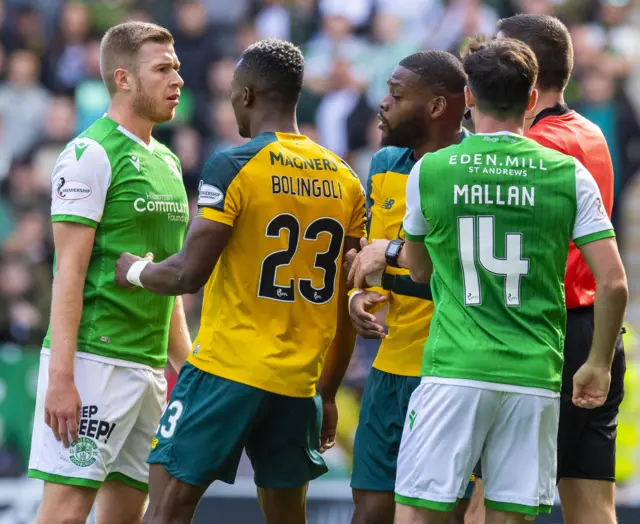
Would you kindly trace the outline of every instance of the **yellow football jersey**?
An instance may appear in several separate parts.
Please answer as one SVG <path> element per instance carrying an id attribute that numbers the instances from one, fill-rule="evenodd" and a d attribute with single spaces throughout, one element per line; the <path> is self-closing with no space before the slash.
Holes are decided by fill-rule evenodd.
<path id="1" fill-rule="evenodd" d="M 326 353 L 336 333 L 339 279 L 343 277 L 341 263 L 345 236 L 360 238 L 364 234 L 365 196 L 358 178 L 340 158 L 301 135 L 267 132 L 260 135 L 244 145 L 215 154 L 205 166 L 199 191 L 198 216 L 232 226 L 232 234 L 205 288 L 201 324 L 189 362 L 200 369 L 222 377 L 275 393 L 297 397 L 313 397 Z"/>
<path id="2" fill-rule="evenodd" d="M 387 336 L 382 342 L 373 365 L 376 369 L 389 373 L 406 376 L 420 376 L 423 346 L 428 335 L 434 306 L 431 301 L 398 293 L 404 289 L 419 286 L 410 280 L 409 270 L 387 267 L 383 279 L 385 289 L 381 292 L 388 297 L 388 312 L 385 320 L 390 329 Z M 412 150 L 404 148 L 386 147 L 375 154 L 372 160 L 367 191 L 367 197 L 370 214 L 368 224 L 368 239 L 404 239 L 402 224 L 405 212 L 406 183 L 408 175 L 415 162 Z"/>

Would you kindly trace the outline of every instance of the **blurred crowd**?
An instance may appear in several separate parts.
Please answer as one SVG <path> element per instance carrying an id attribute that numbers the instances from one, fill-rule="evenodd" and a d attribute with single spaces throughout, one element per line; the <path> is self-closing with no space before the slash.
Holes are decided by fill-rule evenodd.
<path id="1" fill-rule="evenodd" d="M 346 159 L 365 183 L 371 157 L 380 145 L 375 116 L 380 99 L 386 94 L 386 79 L 399 60 L 420 49 L 442 49 L 457 53 L 469 35 L 495 33 L 497 19 L 519 12 L 556 14 L 570 27 L 575 47 L 576 69 L 567 93 L 567 103 L 601 126 L 610 146 L 615 168 L 615 191 L 618 201 L 640 167 L 640 4 L 633 0 L 232 0 L 0 0 L 0 360 L 17 351 L 31 351 L 37 356 L 48 322 L 53 255 L 49 214 L 51 169 L 62 147 L 104 113 L 109 101 L 99 73 L 99 44 L 106 27 L 130 19 L 153 21 L 168 27 L 174 35 L 185 85 L 175 121 L 157 127 L 156 137 L 171 147 L 181 159 L 185 183 L 192 200 L 203 161 L 215 151 L 241 144 L 228 96 L 233 69 L 243 49 L 259 38 L 276 37 L 292 41 L 302 48 L 306 59 L 305 89 L 297 112 L 301 131 Z M 360 340 L 347 382 L 356 391 L 362 387 L 377 345 Z M 192 329 L 198 329 L 199 296 L 188 296 L 184 299 Z M 2 422 L 2 402 L 7 398 L 0 373 L 0 445 L 8 438 Z M 617 204 L 615 222 L 620 235 L 625 233 Z M 0 476 L 13 461 L 4 461 L 0 452 Z"/>

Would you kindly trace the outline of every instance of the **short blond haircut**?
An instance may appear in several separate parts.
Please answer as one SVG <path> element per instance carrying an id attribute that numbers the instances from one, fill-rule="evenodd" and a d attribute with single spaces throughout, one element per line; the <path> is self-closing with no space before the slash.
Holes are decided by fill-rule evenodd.
<path id="1" fill-rule="evenodd" d="M 100 48 L 100 68 L 102 79 L 110 94 L 115 94 L 117 90 L 114 74 L 117 69 L 122 68 L 132 71 L 137 71 L 136 59 L 142 45 L 148 42 L 174 44 L 174 39 L 170 32 L 166 29 L 156 24 L 138 21 L 129 21 L 110 28 L 103 37 Z"/>

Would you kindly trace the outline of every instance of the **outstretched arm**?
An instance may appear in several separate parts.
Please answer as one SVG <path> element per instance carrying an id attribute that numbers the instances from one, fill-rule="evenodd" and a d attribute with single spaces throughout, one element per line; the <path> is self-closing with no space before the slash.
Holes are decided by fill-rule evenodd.
<path id="1" fill-rule="evenodd" d="M 116 280 L 121 287 L 129 287 L 133 284 L 142 287 L 156 294 L 174 296 L 196 293 L 208 280 L 219 258 L 227 243 L 233 227 L 212 220 L 196 217 L 190 227 L 184 245 L 180 252 L 158 263 L 147 262 L 134 255 L 127 253 L 122 254 L 116 265 Z"/>

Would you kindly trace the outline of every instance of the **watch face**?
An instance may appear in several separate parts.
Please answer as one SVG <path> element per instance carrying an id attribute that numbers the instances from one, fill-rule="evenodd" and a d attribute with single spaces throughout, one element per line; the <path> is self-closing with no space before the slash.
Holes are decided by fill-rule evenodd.
<path id="1" fill-rule="evenodd" d="M 397 258 L 398 257 L 401 245 L 398 241 L 393 240 L 388 244 L 385 256 L 389 265 L 396 266 Z"/>

